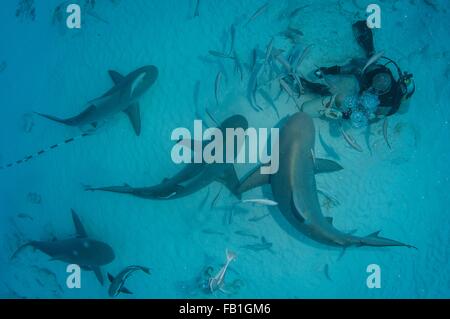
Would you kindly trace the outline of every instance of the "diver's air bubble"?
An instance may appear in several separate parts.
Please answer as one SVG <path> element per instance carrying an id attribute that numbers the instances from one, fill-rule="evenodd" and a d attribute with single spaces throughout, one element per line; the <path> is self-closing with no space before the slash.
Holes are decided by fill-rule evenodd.
<path id="1" fill-rule="evenodd" d="M 356 110 L 352 112 L 351 117 L 351 121 L 352 125 L 356 128 L 362 128 L 367 126 L 368 124 L 368 119 L 365 113 L 361 111 L 357 110 Z"/>
<path id="2" fill-rule="evenodd" d="M 378 107 L 380 103 L 378 96 L 375 95 L 366 91 L 360 97 L 359 102 L 361 105 L 367 112 L 369 114 L 375 113 L 375 112 Z"/>
<path id="3" fill-rule="evenodd" d="M 357 95 L 348 95 L 350 96 L 346 96 L 344 100 L 342 110 L 343 112 L 347 112 L 350 110 L 356 109 L 358 107 L 359 99 Z"/>

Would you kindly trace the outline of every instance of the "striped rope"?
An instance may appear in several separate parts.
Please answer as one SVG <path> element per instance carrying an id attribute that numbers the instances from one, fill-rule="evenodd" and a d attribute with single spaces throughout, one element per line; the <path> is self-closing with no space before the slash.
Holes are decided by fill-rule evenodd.
<path id="1" fill-rule="evenodd" d="M 20 160 L 18 160 L 2 166 L 0 166 L 0 170 L 3 170 L 11 168 L 27 162 L 44 154 L 61 146 L 69 144 L 75 141 L 91 135 L 93 134 L 89 133 L 83 133 L 83 134 L 67 139 L 61 143 L 55 144 L 47 148 L 41 150 L 33 154 L 27 156 Z"/>

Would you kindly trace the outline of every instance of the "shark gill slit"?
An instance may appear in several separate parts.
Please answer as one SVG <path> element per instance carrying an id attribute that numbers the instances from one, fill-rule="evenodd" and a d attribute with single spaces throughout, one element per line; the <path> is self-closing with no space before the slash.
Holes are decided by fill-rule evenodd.
<path id="1" fill-rule="evenodd" d="M 60 143 L 51 145 L 51 146 L 43 149 L 30 155 L 26 156 L 22 159 L 3 165 L 0 166 L 0 170 L 3 170 L 11 168 L 27 162 L 44 154 L 61 146 L 69 144 L 78 140 L 86 137 L 92 135 L 91 133 L 83 133 L 79 135 L 71 138 L 69 138 Z"/>

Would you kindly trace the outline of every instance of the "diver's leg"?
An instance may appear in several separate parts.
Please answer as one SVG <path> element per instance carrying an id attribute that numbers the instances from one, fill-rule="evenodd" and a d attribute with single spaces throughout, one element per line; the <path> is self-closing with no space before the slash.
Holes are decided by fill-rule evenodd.
<path id="1" fill-rule="evenodd" d="M 353 32 L 357 42 L 360 46 L 365 52 L 367 57 L 369 58 L 375 54 L 373 35 L 372 31 L 367 25 L 367 24 L 365 20 L 361 20 L 353 24 L 352 29 L 353 27 Z"/>

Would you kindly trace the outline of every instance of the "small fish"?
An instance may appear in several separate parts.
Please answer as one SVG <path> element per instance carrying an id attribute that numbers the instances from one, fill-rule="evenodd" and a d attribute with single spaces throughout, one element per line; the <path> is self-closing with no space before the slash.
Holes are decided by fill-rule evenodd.
<path id="1" fill-rule="evenodd" d="M 244 245 L 245 246 L 241 246 L 242 248 L 254 251 L 258 251 L 269 250 L 272 248 L 273 244 L 269 242 L 264 238 L 266 237 L 261 237 L 261 241 L 260 243 Z"/>
<path id="2" fill-rule="evenodd" d="M 229 54 L 230 57 L 235 50 L 235 42 L 236 32 L 236 28 L 234 24 L 232 24 L 230 30 L 231 40 L 231 44 Z"/>
<path id="3" fill-rule="evenodd" d="M 220 100 L 219 102 L 220 96 L 220 88 L 221 82 L 223 75 L 221 71 L 219 71 L 216 77 L 215 82 L 215 97 L 217 105 L 220 105 Z"/>
<path id="4" fill-rule="evenodd" d="M 7 65 L 6 61 L 4 61 L 0 63 L 0 73 L 2 72 L 6 69 Z"/>
<path id="5" fill-rule="evenodd" d="M 210 229 L 203 229 L 202 232 L 203 233 L 210 235 L 217 235 L 224 236 L 225 234 L 223 232 L 217 231 Z"/>
<path id="6" fill-rule="evenodd" d="M 310 52 L 311 50 L 314 46 L 312 43 L 311 45 L 307 46 L 304 50 L 300 57 L 299 57 L 297 61 L 294 61 L 293 68 L 295 72 L 296 72 L 298 68 L 303 62 L 306 57 Z"/>
<path id="7" fill-rule="evenodd" d="M 317 189 L 317 193 L 322 195 L 323 196 L 328 200 L 335 206 L 339 206 L 340 204 L 338 200 L 334 197 L 330 195 L 324 191 L 323 190 Z"/>
<path id="8" fill-rule="evenodd" d="M 264 90 L 263 89 L 259 89 L 259 92 L 260 94 L 269 105 L 273 108 L 276 113 L 278 119 L 280 119 L 280 115 L 278 110 L 274 102 L 269 93 L 268 93 Z"/>
<path id="9" fill-rule="evenodd" d="M 342 126 L 343 125 L 340 125 L 340 129 L 341 133 L 348 144 L 354 149 L 359 152 L 363 152 L 362 148 L 360 146 L 353 137 L 345 132 Z"/>
<path id="10" fill-rule="evenodd" d="M 211 204 L 211 209 L 213 209 L 214 208 L 219 197 L 221 193 L 222 189 L 222 187 L 221 187 L 218 193 L 213 200 Z"/>
<path id="11" fill-rule="evenodd" d="M 258 9 L 256 11 L 249 19 L 245 25 L 243 26 L 246 26 L 251 22 L 261 15 L 268 9 L 269 5 L 268 1 L 267 3 L 262 6 Z"/>
<path id="12" fill-rule="evenodd" d="M 240 235 L 238 236 L 248 237 L 256 239 L 260 238 L 259 237 L 247 231 L 243 230 L 239 230 L 234 232 L 236 233 L 234 234 Z"/>
<path id="13" fill-rule="evenodd" d="M 370 153 L 370 155 L 373 155 L 372 148 L 370 143 L 371 129 L 371 125 L 369 125 L 371 124 L 367 125 L 365 137 L 367 147 Z"/>
<path id="14" fill-rule="evenodd" d="M 224 282 L 226 273 L 230 263 L 236 259 L 236 254 L 232 252 L 227 249 L 226 252 L 226 262 L 224 265 L 215 276 L 210 278 L 208 282 L 208 286 L 209 286 L 211 292 L 215 292 L 215 291 L 219 290 L 223 291 Z"/>
<path id="15" fill-rule="evenodd" d="M 261 216 L 256 216 L 249 219 L 248 220 L 248 221 L 253 222 L 257 222 L 271 215 L 269 213 Z"/>
<path id="16" fill-rule="evenodd" d="M 234 59 L 235 63 L 235 72 L 239 74 L 240 75 L 240 79 L 242 82 L 244 74 L 244 73 L 242 65 L 238 56 L 237 55 L 236 51 L 234 51 L 233 54 Z"/>
<path id="17" fill-rule="evenodd" d="M 88 10 L 87 13 L 89 15 L 97 20 L 106 24 L 109 24 L 109 21 L 106 20 L 100 16 L 96 13 L 90 10 Z"/>
<path id="18" fill-rule="evenodd" d="M 388 139 L 388 117 L 385 117 L 385 119 L 383 125 L 383 134 L 385 141 L 389 148 L 390 149 L 392 149 L 391 145 Z"/>
<path id="19" fill-rule="evenodd" d="M 199 17 L 199 10 L 200 4 L 200 0 L 196 0 L 196 4 L 194 14 L 194 18 L 197 17 Z"/>
<path id="20" fill-rule="evenodd" d="M 32 221 L 34 220 L 33 217 L 30 216 L 30 215 L 22 213 L 20 213 L 16 216 L 19 218 L 24 219 L 28 219 Z"/>
<path id="21" fill-rule="evenodd" d="M 362 70 L 361 73 L 364 74 L 367 68 L 371 65 L 375 63 L 384 55 L 384 51 L 382 51 L 372 56 L 368 61 Z"/>
<path id="22" fill-rule="evenodd" d="M 210 188 L 208 187 L 207 193 L 201 204 L 199 208 L 201 209 L 199 210 L 203 210 L 209 197 L 210 193 Z"/>
<path id="23" fill-rule="evenodd" d="M 233 61 L 234 57 L 218 51 L 213 50 L 209 50 L 208 53 L 213 56 L 216 57 L 220 58 L 231 59 L 232 59 Z"/>
<path id="24" fill-rule="evenodd" d="M 111 284 L 108 291 L 110 297 L 117 297 L 120 293 L 131 294 L 133 293 L 125 287 L 126 280 L 136 271 L 142 271 L 150 276 L 150 269 L 146 267 L 140 266 L 133 266 L 135 265 L 127 267 L 123 270 L 115 277 L 108 272 L 108 278 Z"/>
<path id="25" fill-rule="evenodd" d="M 323 148 L 327 154 L 329 156 L 337 160 L 341 159 L 340 158 L 340 157 L 334 149 L 334 148 L 327 144 L 323 138 L 319 130 L 319 141 Z"/>
<path id="26" fill-rule="evenodd" d="M 205 112 L 208 116 L 214 123 L 217 127 L 221 125 L 219 123 L 211 113 L 208 108 L 205 108 Z"/>
<path id="27" fill-rule="evenodd" d="M 289 15 L 289 19 L 291 19 L 297 16 L 301 11 L 310 6 L 311 5 L 306 5 L 299 7 L 293 10 Z"/>
<path id="28" fill-rule="evenodd" d="M 324 274 L 326 278 L 330 281 L 332 281 L 332 280 L 329 273 L 329 266 L 327 263 L 324 267 Z"/>
<path id="29" fill-rule="evenodd" d="M 263 67 L 263 64 L 259 63 L 257 63 L 250 77 L 247 88 L 247 97 L 252 108 L 259 112 L 263 109 L 257 104 L 256 96 L 256 93 L 258 85 L 258 76 Z"/>
<path id="30" fill-rule="evenodd" d="M 193 94 L 194 101 L 194 105 L 196 109 L 198 109 L 199 103 L 200 86 L 201 85 L 200 81 L 198 81 L 195 83 L 194 90 L 194 96 Z"/>
<path id="31" fill-rule="evenodd" d="M 298 102 L 296 97 L 295 97 L 294 93 L 288 84 L 282 79 L 279 80 L 281 86 L 289 96 L 293 99 L 298 110 L 301 111 L 301 106 L 299 106 L 299 102 Z"/>
<path id="32" fill-rule="evenodd" d="M 264 206 L 277 206 L 278 204 L 277 202 L 267 199 L 248 199 L 240 201 L 245 204 L 249 203 L 250 204 Z"/>
<path id="33" fill-rule="evenodd" d="M 269 62 L 269 60 L 272 54 L 274 38 L 272 36 L 272 38 L 269 43 L 267 47 L 266 52 L 265 58 L 264 65 L 267 65 Z"/>
<path id="34" fill-rule="evenodd" d="M 292 68 L 288 61 L 280 54 L 277 54 L 279 55 L 274 56 L 277 61 L 284 67 L 287 73 L 292 73 Z"/>

